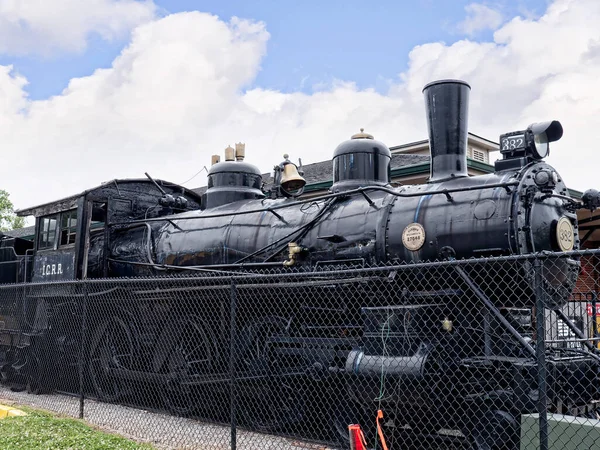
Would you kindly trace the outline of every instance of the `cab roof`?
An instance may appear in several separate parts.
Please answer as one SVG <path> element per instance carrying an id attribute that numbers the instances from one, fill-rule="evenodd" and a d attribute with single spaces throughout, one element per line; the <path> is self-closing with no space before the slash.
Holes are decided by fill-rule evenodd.
<path id="1" fill-rule="evenodd" d="M 15 213 L 19 216 L 28 216 L 32 215 L 38 217 L 69 210 L 75 208 L 79 199 L 85 197 L 99 201 L 106 200 L 110 197 L 132 197 L 141 192 L 147 193 L 155 190 L 157 198 L 164 195 L 151 180 L 146 178 L 140 178 L 138 179 L 115 179 L 105 182 L 100 185 L 71 196 L 50 202 L 27 208 L 16 210 Z M 177 193 L 197 202 L 199 205 L 201 202 L 201 196 L 193 191 L 182 186 L 162 180 L 155 179 L 156 182 L 166 193 L 171 194 Z"/>

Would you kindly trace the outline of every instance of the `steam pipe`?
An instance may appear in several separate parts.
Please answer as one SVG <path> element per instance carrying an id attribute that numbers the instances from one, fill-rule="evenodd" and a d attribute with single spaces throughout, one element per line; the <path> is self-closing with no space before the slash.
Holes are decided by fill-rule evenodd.
<path id="1" fill-rule="evenodd" d="M 428 129 L 431 158 L 431 172 L 428 182 L 432 183 L 467 176 L 467 160 L 466 156 L 468 131 L 468 112 L 470 87 L 466 82 L 458 80 L 440 80 L 427 84 L 423 89 Z"/>
<path id="2" fill-rule="evenodd" d="M 346 197 L 355 194 L 361 194 L 364 192 L 377 191 L 382 192 L 403 198 L 408 198 L 435 195 L 446 195 L 454 193 L 500 188 L 504 188 L 509 193 L 513 192 L 509 188 L 520 185 L 519 181 L 507 182 L 469 186 L 428 191 L 423 191 L 407 193 L 400 192 L 381 186 L 368 186 L 347 191 L 322 195 L 317 197 L 300 200 L 262 208 L 252 209 L 246 209 L 239 211 L 216 213 L 199 216 L 183 217 L 160 217 L 144 219 L 140 219 L 126 222 L 115 222 L 110 225 L 125 225 L 137 223 L 156 222 L 178 220 L 191 220 L 250 214 L 262 212 L 270 212 L 281 209 L 289 208 L 304 204 L 326 200 L 331 198 Z"/>

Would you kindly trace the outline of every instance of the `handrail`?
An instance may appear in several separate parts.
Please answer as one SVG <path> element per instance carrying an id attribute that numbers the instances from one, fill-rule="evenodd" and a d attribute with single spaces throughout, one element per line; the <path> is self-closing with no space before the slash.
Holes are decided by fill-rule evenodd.
<path id="1" fill-rule="evenodd" d="M 175 219 L 182 220 L 190 220 L 214 218 L 267 212 L 271 212 L 281 209 L 288 208 L 307 203 L 311 203 L 316 201 L 349 196 L 356 194 L 362 195 L 370 191 L 378 191 L 399 197 L 405 198 L 420 197 L 430 195 L 445 195 L 452 202 L 450 194 L 455 193 L 488 189 L 503 188 L 510 192 L 510 187 L 519 185 L 519 181 L 496 183 L 484 185 L 468 186 L 457 188 L 442 189 L 409 193 L 398 192 L 392 189 L 381 186 L 369 186 L 347 191 L 329 194 L 321 196 L 263 208 L 254 209 L 239 211 L 230 211 L 221 213 L 187 217 L 175 217 Z M 173 221 L 175 216 L 167 216 L 165 217 L 136 220 L 128 222 L 116 222 L 111 225 L 121 225 L 152 222 Z"/>

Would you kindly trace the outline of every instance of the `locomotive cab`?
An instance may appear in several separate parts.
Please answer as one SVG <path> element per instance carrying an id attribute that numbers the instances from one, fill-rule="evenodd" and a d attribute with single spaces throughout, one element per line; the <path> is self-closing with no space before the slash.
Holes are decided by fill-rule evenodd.
<path id="1" fill-rule="evenodd" d="M 142 218 L 153 218 L 189 210 L 200 209 L 202 199 L 195 193 L 177 185 L 151 179 L 138 179 L 113 180 L 79 194 L 50 203 L 17 211 L 18 216 L 33 215 L 36 219 L 33 249 L 33 270 L 30 281 L 36 282 L 81 279 L 88 278 L 88 269 L 92 266 L 96 276 L 106 276 L 108 261 L 100 251 L 103 246 L 93 245 L 95 243 L 110 241 L 112 225 L 118 228 L 126 227 L 129 222 Z"/>

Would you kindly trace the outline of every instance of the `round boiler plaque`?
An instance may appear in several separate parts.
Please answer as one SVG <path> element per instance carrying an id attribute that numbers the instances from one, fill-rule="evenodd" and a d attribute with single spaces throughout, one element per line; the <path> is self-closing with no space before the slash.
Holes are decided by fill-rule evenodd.
<path id="1" fill-rule="evenodd" d="M 556 236 L 557 242 L 559 246 L 562 251 L 571 251 L 574 247 L 575 238 L 575 234 L 573 226 L 570 220 L 566 217 L 562 217 L 557 221 L 556 232 Z"/>
<path id="2" fill-rule="evenodd" d="M 404 245 L 408 250 L 415 251 L 419 250 L 423 246 L 425 242 L 425 231 L 422 225 L 418 223 L 410 223 L 404 230 L 402 234 L 402 241 Z"/>

